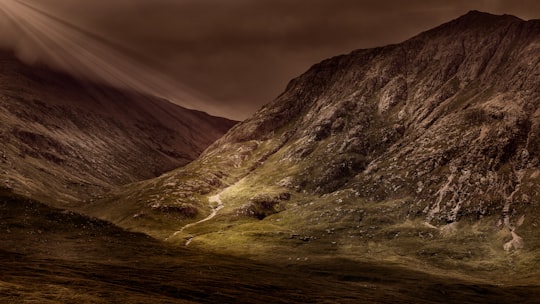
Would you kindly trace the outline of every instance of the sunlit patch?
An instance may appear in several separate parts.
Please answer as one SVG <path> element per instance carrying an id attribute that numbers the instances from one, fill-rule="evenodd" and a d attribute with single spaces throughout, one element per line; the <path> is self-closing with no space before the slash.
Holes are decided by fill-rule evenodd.
<path id="1" fill-rule="evenodd" d="M 118 87 L 130 89 L 166 98 L 185 107 L 201 109 L 212 112 L 204 101 L 209 99 L 181 84 L 176 83 L 166 76 L 134 60 L 129 51 L 105 39 L 73 25 L 48 12 L 35 7 L 27 2 L 18 0 L 1 0 L 0 5 L 0 33 L 2 42 L 13 48 L 21 59 L 30 63 L 43 63 L 55 68 L 63 70 L 80 77 L 107 83 Z"/>

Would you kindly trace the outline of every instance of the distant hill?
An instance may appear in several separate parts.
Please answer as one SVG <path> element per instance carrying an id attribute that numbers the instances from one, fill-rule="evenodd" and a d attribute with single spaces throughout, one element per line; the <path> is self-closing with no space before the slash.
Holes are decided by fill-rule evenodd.
<path id="1" fill-rule="evenodd" d="M 214 117 L 198 111 L 185 109 L 162 99 L 77 79 L 65 74 L 42 67 L 34 67 L 23 64 L 8 51 L 0 51 L 0 183 L 21 193 L 60 206 L 97 196 L 113 187 L 153 177 L 186 164 L 194 159 L 214 141 L 225 133 L 235 122 L 224 118 Z"/>

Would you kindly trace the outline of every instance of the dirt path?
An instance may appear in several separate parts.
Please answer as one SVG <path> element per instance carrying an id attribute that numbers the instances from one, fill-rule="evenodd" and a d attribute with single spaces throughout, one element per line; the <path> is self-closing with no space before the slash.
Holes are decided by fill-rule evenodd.
<path id="1" fill-rule="evenodd" d="M 209 202 L 212 208 L 212 211 L 210 215 L 203 219 L 197 222 L 188 224 L 181 228 L 178 232 L 182 232 L 185 229 L 199 224 L 210 220 L 216 216 L 218 211 L 222 209 L 224 206 L 221 199 L 220 198 L 220 193 L 216 194 L 216 195 L 209 197 Z M 218 203 L 217 204 L 216 206 L 211 205 L 214 203 Z"/>
<path id="2" fill-rule="evenodd" d="M 205 218 L 199 221 L 185 225 L 179 230 L 175 232 L 170 236 L 165 239 L 165 241 L 166 241 L 172 238 L 181 233 L 186 229 L 197 225 L 210 220 L 216 216 L 219 210 L 221 210 L 224 206 L 222 201 L 220 197 L 221 194 L 225 189 L 219 193 L 215 195 L 208 198 L 210 206 L 211 206 L 212 210 L 211 214 Z M 187 246 L 191 242 L 194 237 L 194 236 L 187 240 L 185 245 Z M 213 204 L 216 203 L 216 205 Z"/>

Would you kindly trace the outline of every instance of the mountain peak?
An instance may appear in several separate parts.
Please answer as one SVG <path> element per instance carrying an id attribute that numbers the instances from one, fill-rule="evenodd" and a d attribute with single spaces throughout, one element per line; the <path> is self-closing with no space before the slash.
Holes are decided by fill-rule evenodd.
<path id="1" fill-rule="evenodd" d="M 490 17 L 497 16 L 497 15 L 481 11 L 477 10 L 471 10 L 461 17 L 472 16 L 479 16 Z"/>
<path id="2" fill-rule="evenodd" d="M 457 18 L 456 21 L 474 22 L 485 21 L 489 22 L 490 21 L 500 21 L 504 20 L 511 21 L 523 21 L 523 20 L 515 16 L 507 14 L 499 15 L 494 14 L 480 11 L 476 10 L 470 10 L 470 11 L 460 17 Z"/>
<path id="3" fill-rule="evenodd" d="M 467 13 L 455 19 L 420 34 L 411 40 L 415 40 L 417 38 L 431 40 L 435 38 L 435 36 L 444 38 L 452 37 L 465 37 L 473 33 L 474 36 L 484 36 L 488 35 L 493 37 L 498 36 L 490 34 L 494 31 L 501 31 L 505 32 L 508 27 L 519 27 L 521 23 L 526 23 L 525 21 L 515 16 L 506 14 L 502 15 L 498 15 L 476 10 L 472 10 Z"/>
<path id="4" fill-rule="evenodd" d="M 464 16 L 493 16 L 495 15 L 485 12 L 484 12 L 477 10 L 469 10 Z"/>

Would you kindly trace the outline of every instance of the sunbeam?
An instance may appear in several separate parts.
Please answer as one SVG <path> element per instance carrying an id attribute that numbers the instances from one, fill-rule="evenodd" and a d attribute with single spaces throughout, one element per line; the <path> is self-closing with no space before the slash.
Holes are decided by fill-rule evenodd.
<path id="1" fill-rule="evenodd" d="M 210 113 L 214 112 L 207 102 L 209 98 L 173 80 L 160 72 L 145 65 L 136 60 L 133 53 L 103 38 L 82 29 L 52 14 L 23 1 L 15 0 L 2 0 L 0 4 L 0 14 L 4 15 L 1 35 L 3 42 L 11 46 L 22 60 L 31 63 L 41 63 L 70 73 L 78 77 L 85 78 L 140 92 L 146 93 L 165 98 L 184 107 L 206 111 Z"/>

